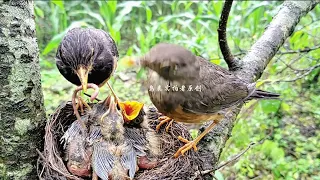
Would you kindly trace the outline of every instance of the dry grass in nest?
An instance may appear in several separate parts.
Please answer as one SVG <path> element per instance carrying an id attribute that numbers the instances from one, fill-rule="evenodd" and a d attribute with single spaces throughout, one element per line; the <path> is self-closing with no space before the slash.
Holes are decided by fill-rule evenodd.
<path id="1" fill-rule="evenodd" d="M 201 159 L 204 157 L 199 157 L 199 154 L 192 150 L 188 151 L 185 155 L 178 158 L 173 158 L 173 154 L 184 144 L 177 139 L 178 135 L 190 139 L 191 139 L 187 129 L 183 124 L 174 123 L 167 134 L 165 131 L 165 126 L 163 126 L 157 134 L 159 135 L 161 143 L 161 153 L 158 158 L 158 164 L 155 168 L 148 170 L 140 170 L 135 174 L 135 179 L 146 179 L 150 180 L 167 179 L 187 179 L 194 178 L 195 174 L 201 170 Z M 66 167 L 66 162 L 63 161 L 64 153 L 62 144 L 60 144 L 60 139 L 68 128 L 76 118 L 73 114 L 72 104 L 69 102 L 59 106 L 47 122 L 45 131 L 45 140 L 44 149 L 38 160 L 38 174 L 40 179 L 53 180 L 80 179 L 84 179 L 70 174 Z M 150 127 L 154 130 L 158 122 L 158 112 L 154 107 L 150 107 L 146 113 L 148 117 Z M 197 179 L 201 179 L 201 177 L 197 177 Z"/>

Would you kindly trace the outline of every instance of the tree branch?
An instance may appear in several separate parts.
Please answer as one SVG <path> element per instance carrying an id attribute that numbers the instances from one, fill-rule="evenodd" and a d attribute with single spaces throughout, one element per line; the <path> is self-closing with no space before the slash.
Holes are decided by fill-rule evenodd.
<path id="1" fill-rule="evenodd" d="M 285 1 L 277 15 L 273 19 L 264 33 L 259 39 L 251 48 L 243 59 L 242 64 L 242 68 L 237 72 L 239 76 L 251 82 L 257 80 L 261 75 L 267 65 L 277 52 L 284 42 L 293 32 L 295 27 L 303 16 L 308 12 L 314 8 L 319 1 L 315 0 L 313 1 L 298 1 L 300 2 L 292 1 Z"/>
<path id="2" fill-rule="evenodd" d="M 273 81 L 273 83 L 278 82 L 293 82 L 303 78 L 310 74 L 314 70 L 320 67 L 320 64 L 316 64 L 316 65 L 306 69 L 301 69 L 297 71 L 306 71 L 306 72 L 300 75 L 293 79 L 281 80 L 282 79 L 275 81 Z"/>
<path id="3" fill-rule="evenodd" d="M 314 8 L 319 1 L 285 1 L 282 5 L 278 13 L 274 18 L 264 33 L 250 49 L 241 62 L 240 67 L 235 73 L 242 79 L 252 82 L 257 80 L 262 74 L 267 65 L 277 52 L 284 42 L 292 33 L 295 27 L 303 16 L 305 16 L 308 12 Z M 212 153 L 212 158 L 203 163 L 204 169 L 216 169 L 220 156 L 226 142 L 230 136 L 233 128 L 236 117 L 239 112 L 242 105 L 241 105 L 236 108 L 232 109 L 232 113 L 228 113 L 225 119 L 203 138 L 199 145 L 199 152 L 201 155 Z M 211 178 L 208 173 L 204 178 Z M 211 166 L 211 168 L 207 167 Z"/>
<path id="4" fill-rule="evenodd" d="M 286 54 L 290 54 L 303 53 L 307 53 L 311 51 L 316 50 L 320 48 L 320 45 L 316 45 L 318 46 L 315 46 L 311 48 L 308 47 L 304 49 L 297 50 L 293 50 L 282 52 L 278 52 L 277 54 L 285 55 Z"/>
<path id="5" fill-rule="evenodd" d="M 228 0 L 226 1 L 225 1 L 222 12 L 220 18 L 218 32 L 219 45 L 223 56 L 229 68 L 229 70 L 236 70 L 238 66 L 238 64 L 231 52 L 227 42 L 227 39 L 226 30 L 229 14 L 232 6 L 233 0 Z"/>
<path id="6" fill-rule="evenodd" d="M 230 164 L 230 163 L 234 163 L 243 155 L 250 149 L 258 144 L 262 144 L 265 140 L 266 138 L 270 136 L 270 133 L 262 139 L 256 142 L 252 142 L 246 147 L 248 148 L 246 148 L 239 153 L 233 156 L 232 157 L 231 159 L 227 161 L 222 163 L 219 165 L 214 169 L 202 171 L 201 174 L 205 174 L 213 172 L 216 170 L 218 170 Z"/>

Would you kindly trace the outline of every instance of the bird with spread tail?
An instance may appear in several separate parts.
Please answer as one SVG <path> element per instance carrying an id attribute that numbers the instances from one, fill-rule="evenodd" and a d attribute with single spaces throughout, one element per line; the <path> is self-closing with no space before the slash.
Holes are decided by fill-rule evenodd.
<path id="1" fill-rule="evenodd" d="M 162 122 L 157 126 L 157 131 L 165 122 L 170 122 L 166 129 L 167 131 L 173 120 L 185 123 L 201 123 L 212 120 L 212 124 L 207 127 L 196 139 L 190 141 L 180 136 L 177 138 L 186 144 L 175 153 L 173 157 L 178 157 L 193 148 L 196 152 L 198 142 L 221 120 L 226 116 L 220 112 L 228 110 L 232 107 L 251 99 L 277 99 L 280 95 L 273 93 L 256 89 L 255 83 L 249 83 L 239 78 L 231 72 L 217 65 L 211 63 L 202 57 L 196 56 L 191 52 L 183 47 L 178 45 L 163 43 L 155 45 L 145 56 L 138 58 L 128 58 L 126 64 L 130 66 L 135 65 L 139 65 L 148 68 L 148 73 L 147 84 L 149 89 L 148 93 L 152 102 L 163 116 L 158 119 Z"/>
<path id="2" fill-rule="evenodd" d="M 96 90 L 89 100 L 93 101 L 99 92 L 99 88 L 107 83 L 111 90 L 111 86 L 107 82 L 117 67 L 117 60 L 119 56 L 115 42 L 109 34 L 103 30 L 92 28 L 74 28 L 69 30 L 62 40 L 57 50 L 56 57 L 56 65 L 61 74 L 70 82 L 78 86 L 79 86 L 72 97 L 73 106 L 75 114 L 80 123 L 80 116 L 77 109 L 80 107 L 83 113 L 83 104 L 90 109 L 86 102 L 82 100 L 80 96 L 78 96 L 78 104 L 75 103 L 77 97 L 76 93 L 80 90 L 86 92 L 87 88 L 92 88 Z"/>

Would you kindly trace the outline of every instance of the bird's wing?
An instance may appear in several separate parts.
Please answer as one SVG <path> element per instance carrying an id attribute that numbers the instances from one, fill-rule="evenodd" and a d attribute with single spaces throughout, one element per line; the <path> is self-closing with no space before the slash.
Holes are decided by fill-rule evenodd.
<path id="1" fill-rule="evenodd" d="M 193 113 L 198 113 L 205 114 L 216 113 L 216 112 L 232 106 L 240 102 L 245 100 L 254 90 L 254 86 L 240 79 L 230 72 L 223 68 L 213 64 L 199 57 L 198 58 L 201 62 L 200 79 L 193 85 L 199 87 L 198 91 L 194 90 L 195 91 L 183 93 L 184 99 L 183 103 L 181 105 L 185 111 Z"/>
<path id="2" fill-rule="evenodd" d="M 91 125 L 90 130 L 90 131 L 87 141 L 90 143 L 88 144 L 93 144 L 94 142 L 102 137 L 101 128 L 100 126 L 96 125 Z"/>
<path id="3" fill-rule="evenodd" d="M 129 144 L 127 144 L 126 148 L 123 148 L 127 151 L 123 152 L 123 154 L 120 160 L 125 169 L 128 169 L 129 171 L 129 176 L 132 180 L 133 179 L 137 168 L 137 156 L 135 151 L 133 147 Z"/>
<path id="4" fill-rule="evenodd" d="M 109 152 L 107 147 L 105 143 L 103 142 L 96 142 L 98 143 L 94 143 L 93 149 L 92 162 L 92 166 L 94 171 L 100 178 L 104 180 L 108 180 L 109 173 L 111 172 L 114 166 L 115 157 Z"/>
<path id="5" fill-rule="evenodd" d="M 67 144 L 75 138 L 73 137 L 79 136 L 79 135 L 82 131 L 82 127 L 80 123 L 78 122 L 80 121 L 74 121 L 64 134 L 61 138 L 60 141 L 60 142 L 64 144 L 63 146 L 65 150 Z M 85 116 L 82 116 L 81 119 L 83 121 L 86 123 L 87 122 L 87 118 L 89 117 Z"/>
<path id="6" fill-rule="evenodd" d="M 146 148 L 147 142 L 146 137 L 144 133 L 142 128 L 136 128 L 132 127 L 128 128 L 129 127 L 125 128 L 125 132 L 124 134 L 125 138 L 128 142 L 128 143 L 132 144 L 138 156 L 145 156 L 146 154 L 146 152 L 144 152 L 148 149 Z"/>

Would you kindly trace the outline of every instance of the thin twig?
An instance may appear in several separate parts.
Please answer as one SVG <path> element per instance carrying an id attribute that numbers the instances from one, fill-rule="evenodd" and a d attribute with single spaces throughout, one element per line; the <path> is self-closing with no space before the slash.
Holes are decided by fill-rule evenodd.
<path id="1" fill-rule="evenodd" d="M 316 65 L 311 67 L 307 69 L 302 70 L 305 71 L 307 71 L 301 75 L 296 77 L 297 78 L 286 80 L 279 80 L 273 81 L 273 83 L 278 82 L 293 82 L 297 80 L 301 79 L 308 75 L 314 70 L 320 67 L 320 64 L 318 64 Z"/>
<path id="2" fill-rule="evenodd" d="M 89 93 L 85 93 L 83 94 L 89 97 L 93 96 L 89 94 L 87 94 Z M 99 103 L 101 100 L 96 97 L 95 96 L 95 101 L 96 99 Z"/>
<path id="3" fill-rule="evenodd" d="M 251 142 L 245 150 L 244 150 L 240 153 L 235 156 L 231 159 L 227 161 L 222 164 L 221 164 L 216 168 L 214 169 L 217 170 L 218 170 L 227 165 L 231 163 L 232 162 L 236 161 L 237 160 L 250 149 L 255 145 L 258 143 L 252 142 Z"/>
<path id="4" fill-rule="evenodd" d="M 227 64 L 228 64 L 229 70 L 236 70 L 236 69 L 238 66 L 238 64 L 231 52 L 227 42 L 227 39 L 226 30 L 229 14 L 232 6 L 233 0 L 226 0 L 224 4 L 220 18 L 218 32 L 219 45 L 221 50 L 221 52 Z"/>
<path id="5" fill-rule="evenodd" d="M 282 55 L 280 55 L 279 59 L 278 57 L 279 61 L 283 62 L 286 66 L 286 67 L 279 71 L 279 73 L 278 71 L 276 75 L 283 73 L 286 69 L 291 67 L 294 63 L 298 61 L 305 56 L 307 55 L 305 54 L 299 54 L 298 57 L 297 57 L 293 59 L 288 63 L 286 63 L 281 59 Z"/>
<path id="6" fill-rule="evenodd" d="M 265 140 L 265 139 L 269 137 L 272 132 L 269 133 L 263 138 L 256 142 L 251 142 L 247 147 L 247 148 L 242 151 L 238 154 L 234 156 L 229 160 L 221 164 L 215 168 L 210 170 L 201 171 L 201 173 L 202 175 L 207 174 L 220 169 L 237 160 L 250 149 L 258 144 L 262 144 Z"/>
<path id="7" fill-rule="evenodd" d="M 283 52 L 279 52 L 276 54 L 283 54 L 281 55 L 288 54 L 303 53 L 307 53 L 314 50 L 320 49 L 320 45 L 316 45 L 318 46 L 315 46 L 311 48 L 308 47 L 303 49 L 297 50 L 292 50 Z"/>
<path id="8" fill-rule="evenodd" d="M 43 154 L 36 148 L 37 153 L 38 151 L 39 156 L 43 161 L 45 165 L 50 166 L 50 165 L 47 161 Z M 43 179 L 42 176 L 43 173 L 45 168 L 43 166 L 41 171 L 39 174 L 39 168 L 38 170 L 39 164 L 37 164 L 37 168 L 38 176 L 40 179 Z"/>

